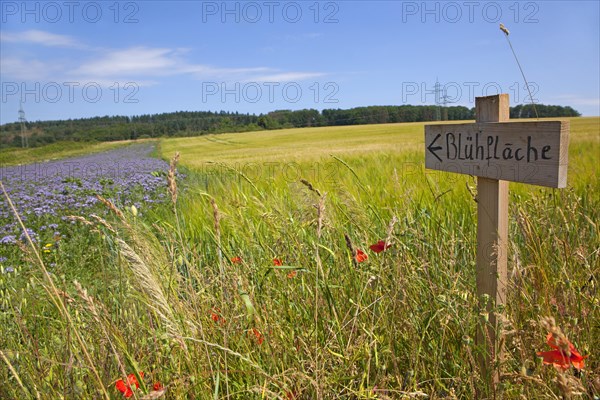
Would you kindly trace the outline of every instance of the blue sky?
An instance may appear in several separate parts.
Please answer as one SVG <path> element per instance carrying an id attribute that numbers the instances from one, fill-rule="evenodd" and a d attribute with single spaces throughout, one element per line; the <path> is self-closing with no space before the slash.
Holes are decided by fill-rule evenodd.
<path id="1" fill-rule="evenodd" d="M 135 115 L 177 111 L 218 110 L 261 113 L 278 109 L 339 108 L 372 105 L 434 104 L 436 78 L 449 103 L 473 107 L 475 96 L 509 92 L 512 104 L 529 102 L 522 77 L 499 24 L 503 22 L 510 31 L 510 38 L 538 103 L 569 105 L 586 115 L 600 115 L 600 10 L 598 1 L 451 1 L 447 2 L 399 1 L 84 1 L 4 1 L 0 2 L 0 123 L 16 121 L 21 98 L 28 120 L 66 119 L 108 115 Z"/>

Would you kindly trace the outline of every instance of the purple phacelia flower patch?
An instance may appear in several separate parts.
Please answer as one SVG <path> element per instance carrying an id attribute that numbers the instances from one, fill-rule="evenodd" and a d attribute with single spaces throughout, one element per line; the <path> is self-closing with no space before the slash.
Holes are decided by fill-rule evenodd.
<path id="1" fill-rule="evenodd" d="M 145 203 L 165 201 L 167 163 L 149 156 L 153 149 L 152 143 L 123 147 L 115 150 L 80 157 L 48 162 L 0 168 L 0 177 L 8 194 L 29 231 L 30 237 L 35 241 L 39 240 L 38 235 L 46 235 L 52 232 L 57 235 L 66 215 L 86 215 L 92 212 L 92 208 L 100 206 L 96 194 L 112 200 L 119 207 L 135 205 L 141 209 Z M 14 244 L 17 240 L 26 241 L 26 237 L 17 224 L 5 196 L 0 197 L 0 244 Z"/>

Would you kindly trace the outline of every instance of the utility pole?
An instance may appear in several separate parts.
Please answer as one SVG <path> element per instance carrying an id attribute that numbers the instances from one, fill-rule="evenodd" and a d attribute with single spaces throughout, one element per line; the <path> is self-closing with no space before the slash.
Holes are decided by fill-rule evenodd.
<path id="1" fill-rule="evenodd" d="M 28 147 L 28 142 L 25 132 L 26 134 L 26 119 L 24 109 L 23 111 L 22 101 L 20 101 L 19 118 L 19 122 L 21 126 L 21 140 L 22 146 L 23 148 Z"/>

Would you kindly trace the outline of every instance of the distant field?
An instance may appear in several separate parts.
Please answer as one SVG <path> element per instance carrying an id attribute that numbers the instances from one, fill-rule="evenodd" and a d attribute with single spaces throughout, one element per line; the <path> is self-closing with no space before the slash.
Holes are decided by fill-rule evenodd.
<path id="1" fill-rule="evenodd" d="M 201 165 L 207 161 L 240 163 L 262 161 L 307 161 L 320 159 L 331 155 L 362 155 L 375 152 L 396 153 L 412 150 L 424 152 L 423 127 L 427 124 L 435 124 L 437 122 L 405 123 L 288 129 L 282 130 L 210 135 L 196 137 L 161 140 L 162 156 L 169 158 L 177 151 L 181 153 L 182 164 L 192 167 Z M 568 118 L 571 122 L 571 143 L 587 142 L 600 143 L 600 117 Z M 446 121 L 443 123 L 462 123 L 470 121 Z"/>
<path id="2" fill-rule="evenodd" d="M 380 170 L 391 174 L 390 166 L 398 169 L 409 168 L 414 171 L 415 168 L 424 169 L 424 126 L 435 122 L 409 123 L 307 128 L 211 135 L 196 137 L 160 140 L 160 151 L 162 156 L 167 159 L 172 157 L 178 150 L 181 154 L 181 163 L 187 167 L 211 174 L 229 166 L 250 174 L 263 176 L 269 168 L 280 173 L 287 173 L 280 169 L 288 166 L 288 178 L 292 173 L 291 168 L 296 167 L 301 171 L 315 170 L 315 162 L 322 166 L 336 161 L 332 156 L 360 160 L 361 164 L 368 161 L 373 169 L 382 161 L 386 165 Z M 581 117 L 579 118 L 565 118 L 571 121 L 569 181 L 573 183 L 576 175 L 598 174 L 599 170 L 596 161 L 600 151 L 600 117 Z M 462 123 L 470 121 L 454 121 L 454 123 Z M 333 170 L 330 165 L 329 169 L 330 177 Z M 512 186 L 518 187 L 523 186 L 516 184 Z M 397 164 L 391 166 L 392 161 Z"/>
<path id="3" fill-rule="evenodd" d="M 349 126 L 287 129 L 281 130 L 211 135 L 189 138 L 165 139 L 161 141 L 162 154 L 166 157 L 170 157 L 177 151 L 181 152 L 182 163 L 191 167 L 200 165 L 208 161 L 244 163 L 262 161 L 268 162 L 277 161 L 295 162 L 317 160 L 330 155 L 350 154 L 355 155 L 376 152 L 397 152 L 422 149 L 424 123 L 401 123 L 399 124 L 384 124 Z"/>
<path id="4" fill-rule="evenodd" d="M 207 135 L 194 137 L 171 139 L 162 139 L 160 143 L 163 157 L 170 158 L 176 150 L 181 152 L 182 163 L 190 167 L 202 165 L 208 161 L 225 163 L 230 162 L 241 163 L 261 161 L 269 162 L 278 161 L 306 161 L 322 159 L 332 155 L 358 155 L 375 152 L 403 152 L 408 150 L 423 151 L 423 126 L 437 122 L 407 123 L 308 128 L 299 128 L 279 130 Z M 126 144 L 143 142 L 147 140 L 91 143 L 83 142 L 62 142 L 35 148 L 0 148 L 0 165 L 6 166 L 53 160 L 109 150 Z M 575 144 L 583 142 L 600 143 L 600 117 L 584 117 L 582 118 L 567 118 L 571 123 L 571 143 Z M 470 121 L 446 121 L 443 123 L 462 123 Z"/>
<path id="5" fill-rule="evenodd" d="M 0 149 L 0 166 L 7 166 L 24 164 L 47 161 L 70 157 L 74 157 L 92 153 L 100 152 L 109 150 L 129 144 L 135 141 L 127 141 L 105 142 L 95 143 L 66 141 L 35 148 L 6 148 Z M 138 140 L 137 143 L 145 141 L 143 140 Z"/>

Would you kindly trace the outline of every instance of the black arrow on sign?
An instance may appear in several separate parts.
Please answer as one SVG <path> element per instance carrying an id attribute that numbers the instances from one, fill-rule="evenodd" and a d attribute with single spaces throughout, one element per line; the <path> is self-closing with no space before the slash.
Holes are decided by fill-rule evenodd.
<path id="1" fill-rule="evenodd" d="M 437 140 L 441 137 L 441 134 L 438 134 L 427 148 L 441 163 L 442 161 L 442 160 L 435 152 L 442 149 L 442 146 L 437 146 L 433 147 L 433 146 Z"/>

